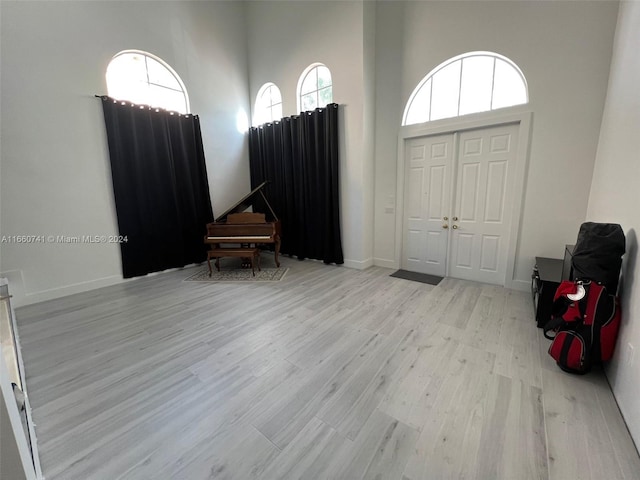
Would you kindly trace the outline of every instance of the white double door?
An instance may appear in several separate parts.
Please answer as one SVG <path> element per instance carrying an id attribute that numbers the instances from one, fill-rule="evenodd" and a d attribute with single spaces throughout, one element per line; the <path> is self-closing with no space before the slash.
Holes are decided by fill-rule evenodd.
<path id="1" fill-rule="evenodd" d="M 518 123 L 466 131 L 407 139 L 405 145 L 405 187 L 402 268 L 410 271 L 504 285 L 509 247 L 510 224 L 514 192 L 513 181 L 517 151 Z"/>

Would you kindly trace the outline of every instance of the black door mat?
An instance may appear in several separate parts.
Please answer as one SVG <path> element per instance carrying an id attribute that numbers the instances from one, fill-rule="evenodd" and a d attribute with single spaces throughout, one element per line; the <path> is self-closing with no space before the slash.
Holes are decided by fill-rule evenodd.
<path id="1" fill-rule="evenodd" d="M 399 270 L 390 275 L 392 277 L 400 278 L 408 280 L 415 281 L 432 285 L 438 285 L 443 278 L 438 276 L 413 272 L 404 270 Z"/>

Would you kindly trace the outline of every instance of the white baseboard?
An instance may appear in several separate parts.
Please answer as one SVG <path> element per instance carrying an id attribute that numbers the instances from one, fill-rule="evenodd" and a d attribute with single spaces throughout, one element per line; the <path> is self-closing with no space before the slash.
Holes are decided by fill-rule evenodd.
<path id="1" fill-rule="evenodd" d="M 531 289 L 531 283 L 530 281 L 520 280 L 514 279 L 509 287 L 510 288 L 514 290 L 523 291 L 530 291 Z"/>
<path id="2" fill-rule="evenodd" d="M 346 267 L 361 270 L 363 270 L 372 266 L 373 266 L 373 258 L 369 258 L 361 261 L 345 259 L 343 265 Z"/>
<path id="3" fill-rule="evenodd" d="M 388 259 L 374 258 L 373 263 L 376 267 L 377 266 L 399 270 L 399 266 L 398 263 L 393 260 Z"/>
<path id="4" fill-rule="evenodd" d="M 111 276 L 79 283 L 54 288 L 36 292 L 25 292 L 24 282 L 15 280 L 19 279 L 22 280 L 22 274 L 19 278 L 14 272 L 7 272 L 8 274 L 10 292 L 12 296 L 12 303 L 15 308 L 45 301 L 108 286 L 127 281 L 120 276 Z M 0 275 L 5 277 L 5 272 Z"/>

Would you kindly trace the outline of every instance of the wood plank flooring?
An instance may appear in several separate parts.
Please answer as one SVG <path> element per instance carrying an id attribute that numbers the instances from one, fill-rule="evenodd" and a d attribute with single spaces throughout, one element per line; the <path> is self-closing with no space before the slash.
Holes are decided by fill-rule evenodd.
<path id="1" fill-rule="evenodd" d="M 199 283 L 183 281 L 194 269 L 162 274 L 23 308 L 16 312 L 43 469 L 47 480 L 186 479 L 362 479 L 599 480 L 640 478 L 640 460 L 601 371 L 580 378 L 561 372 L 546 353 L 547 342 L 535 326 L 529 294 L 450 278 L 435 286 L 390 277 L 391 270 L 375 267 L 362 271 L 285 258 L 282 265 L 290 269 L 283 281 L 255 283 Z"/>

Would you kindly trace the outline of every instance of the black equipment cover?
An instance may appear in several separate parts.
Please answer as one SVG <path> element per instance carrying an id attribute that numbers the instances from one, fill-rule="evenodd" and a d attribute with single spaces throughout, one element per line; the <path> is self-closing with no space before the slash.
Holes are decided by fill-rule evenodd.
<path id="1" fill-rule="evenodd" d="M 622 261 L 622 257 L 625 252 L 625 237 L 621 226 L 617 224 L 586 222 L 581 225 L 572 258 L 573 278 L 580 280 L 592 280 L 604 284 L 609 292 L 616 294 Z"/>

